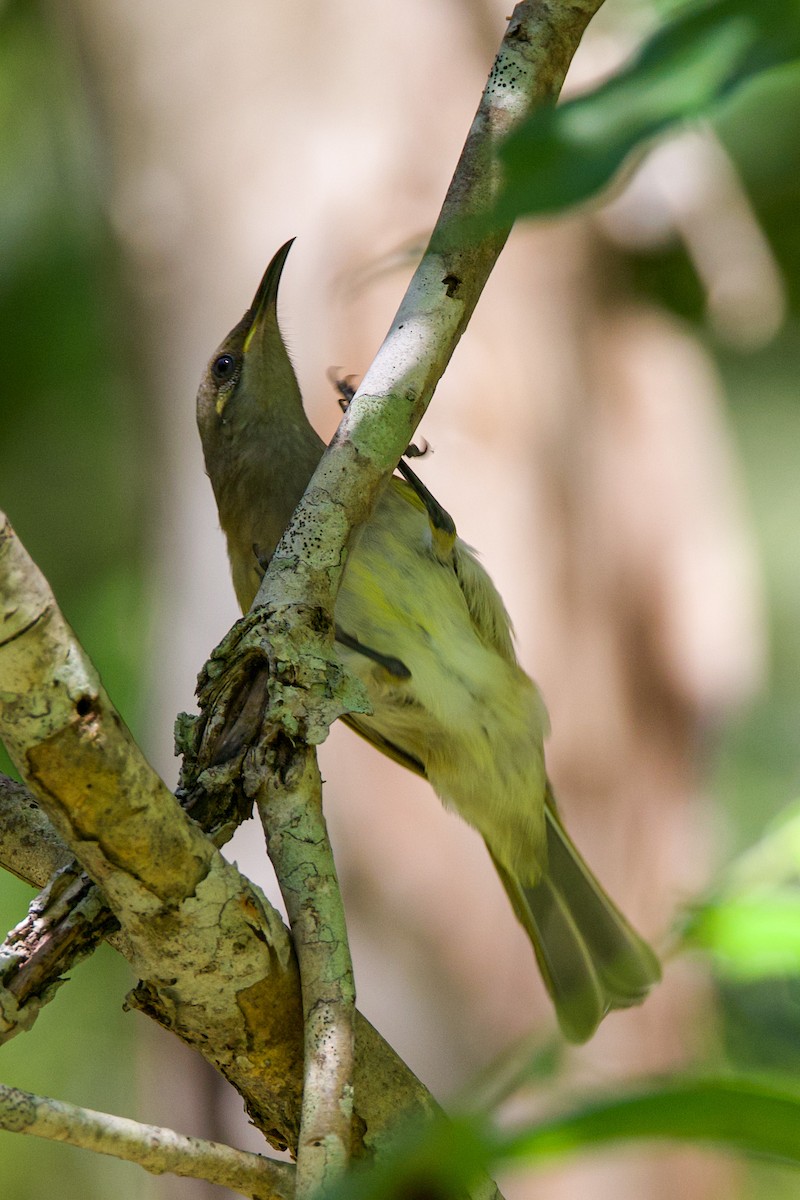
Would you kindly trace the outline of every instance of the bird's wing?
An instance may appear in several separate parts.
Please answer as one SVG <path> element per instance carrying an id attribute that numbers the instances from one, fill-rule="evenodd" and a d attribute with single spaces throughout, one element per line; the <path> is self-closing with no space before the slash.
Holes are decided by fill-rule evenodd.
<path id="1" fill-rule="evenodd" d="M 472 549 L 459 539 L 454 546 L 453 557 L 454 570 L 473 622 L 482 640 L 493 648 L 508 662 L 517 665 L 517 659 L 513 644 L 513 630 L 509 616 L 501 597 L 487 573 L 478 561 Z"/>
<path id="2" fill-rule="evenodd" d="M 473 624 L 478 635 L 484 643 L 498 652 L 502 658 L 516 666 L 517 660 L 513 645 L 513 632 L 509 616 L 498 592 L 487 573 L 478 561 L 472 548 L 456 537 L 453 542 L 449 563 L 453 570 L 467 606 Z M 425 503 L 410 484 L 394 475 L 391 480 L 391 486 L 396 494 L 422 514 L 428 515 Z"/>

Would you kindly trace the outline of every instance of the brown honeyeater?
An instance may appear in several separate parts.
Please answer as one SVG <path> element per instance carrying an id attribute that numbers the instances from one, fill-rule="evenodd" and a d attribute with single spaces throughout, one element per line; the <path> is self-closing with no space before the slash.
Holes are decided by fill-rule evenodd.
<path id="1" fill-rule="evenodd" d="M 491 580 L 427 490 L 407 470 L 407 478 L 391 477 L 370 518 L 353 537 L 335 608 L 336 648 L 342 662 L 363 682 L 373 709 L 370 715 L 349 716 L 346 722 L 382 751 L 427 779 L 446 806 L 454 809 L 482 835 L 517 916 L 529 936 L 564 1034 L 573 1041 L 586 1041 L 609 1010 L 639 1004 L 660 976 L 659 962 L 599 885 L 564 829 L 545 771 L 543 741 L 549 721 L 537 687 L 517 663 L 507 612 Z M 243 612 L 252 605 L 263 572 L 323 453 L 324 445 L 306 418 L 297 379 L 277 323 L 277 292 L 291 242 L 279 249 L 267 269 L 250 308 L 212 356 L 198 392 L 197 417 L 207 467 L 227 541 L 235 593 Z"/>

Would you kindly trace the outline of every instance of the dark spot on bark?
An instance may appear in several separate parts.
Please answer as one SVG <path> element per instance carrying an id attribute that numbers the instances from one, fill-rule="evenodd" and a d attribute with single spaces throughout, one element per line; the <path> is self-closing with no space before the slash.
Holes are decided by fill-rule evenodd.
<path id="1" fill-rule="evenodd" d="M 317 633 L 325 633 L 329 628 L 329 622 L 326 612 L 321 608 L 314 608 L 312 614 L 310 621 L 310 625 L 313 631 Z"/>
<path id="2" fill-rule="evenodd" d="M 253 921 L 250 927 L 250 930 L 256 939 L 268 947 L 271 945 L 269 939 L 265 933 L 260 927 L 257 921 Z"/>
<path id="3" fill-rule="evenodd" d="M 446 288 L 447 296 L 451 298 L 455 297 L 461 285 L 461 281 L 460 278 L 453 274 L 449 274 L 444 277 L 442 281 Z"/>
<path id="4" fill-rule="evenodd" d="M 285 1151 L 289 1148 L 289 1144 L 284 1135 L 279 1131 L 275 1129 L 269 1129 L 264 1135 L 267 1140 L 277 1149 L 281 1151 Z"/>
<path id="5" fill-rule="evenodd" d="M 75 704 L 75 710 L 78 716 L 83 719 L 93 715 L 94 711 L 94 702 L 92 697 L 88 695 L 84 695 L 79 697 Z"/>
<path id="6" fill-rule="evenodd" d="M 294 759 L 294 744 L 286 734 L 278 731 L 271 740 L 273 759 L 277 773 L 282 783 L 285 784 Z"/>

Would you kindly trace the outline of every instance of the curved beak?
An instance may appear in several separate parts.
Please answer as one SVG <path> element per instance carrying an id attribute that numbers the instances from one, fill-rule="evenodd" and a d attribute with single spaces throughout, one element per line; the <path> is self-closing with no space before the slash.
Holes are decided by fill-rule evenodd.
<path id="1" fill-rule="evenodd" d="M 271 260 L 265 271 L 247 315 L 249 319 L 249 328 L 243 346 L 243 352 L 247 352 L 254 334 L 262 327 L 266 318 L 270 316 L 277 322 L 277 298 L 280 281 L 287 257 L 295 239 L 293 237 L 280 247 Z"/>

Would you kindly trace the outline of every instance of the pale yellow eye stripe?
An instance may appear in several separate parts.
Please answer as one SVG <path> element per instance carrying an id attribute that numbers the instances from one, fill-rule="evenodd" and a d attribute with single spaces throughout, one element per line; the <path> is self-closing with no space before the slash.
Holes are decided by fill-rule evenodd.
<path id="1" fill-rule="evenodd" d="M 257 316 L 253 321 L 243 343 L 243 353 L 246 354 L 256 331 L 257 321 Z"/>

